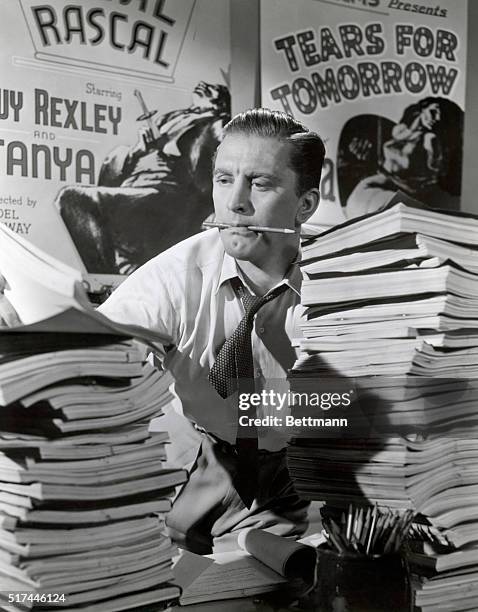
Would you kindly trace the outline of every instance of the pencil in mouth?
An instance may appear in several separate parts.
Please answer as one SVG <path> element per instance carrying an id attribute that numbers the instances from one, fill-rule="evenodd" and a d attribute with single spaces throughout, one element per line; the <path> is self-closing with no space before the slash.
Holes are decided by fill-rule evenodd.
<path id="1" fill-rule="evenodd" d="M 259 226 L 251 225 L 226 223 L 205 221 L 202 227 L 211 228 L 225 229 L 232 228 L 243 228 L 251 231 L 260 232 L 280 233 L 285 234 L 294 234 L 297 232 L 295 230 L 287 228 L 280 228 L 265 226 Z"/>

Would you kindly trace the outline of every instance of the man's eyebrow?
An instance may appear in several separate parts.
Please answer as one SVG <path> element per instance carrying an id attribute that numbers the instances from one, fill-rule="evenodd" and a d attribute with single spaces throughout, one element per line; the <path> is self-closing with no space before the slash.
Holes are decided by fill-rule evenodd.
<path id="1" fill-rule="evenodd" d="M 268 172 L 257 170 L 259 171 L 251 171 L 246 174 L 247 178 L 251 180 L 258 178 L 263 178 L 271 181 L 272 182 L 280 182 L 280 176 Z M 234 173 L 229 169 L 219 167 L 214 169 L 213 176 L 224 175 L 229 176 Z"/>
<path id="2" fill-rule="evenodd" d="M 216 176 L 222 174 L 230 175 L 231 173 L 231 171 L 223 168 L 218 167 L 220 168 L 215 168 L 213 172 L 213 176 Z"/>
<path id="3" fill-rule="evenodd" d="M 251 172 L 246 175 L 250 178 L 265 178 L 271 180 L 279 180 L 280 177 L 274 174 L 272 174 L 267 172 L 259 171 L 253 171 Z"/>

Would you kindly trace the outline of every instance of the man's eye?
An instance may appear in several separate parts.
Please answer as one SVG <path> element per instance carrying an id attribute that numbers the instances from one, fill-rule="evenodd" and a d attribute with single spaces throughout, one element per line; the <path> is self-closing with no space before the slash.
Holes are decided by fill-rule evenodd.
<path id="1" fill-rule="evenodd" d="M 231 183 L 232 181 L 231 177 L 223 176 L 218 176 L 214 178 L 215 183 L 216 183 L 220 185 L 226 185 Z"/>
<path id="2" fill-rule="evenodd" d="M 253 187 L 257 189 L 262 191 L 270 189 L 270 185 L 271 184 L 262 182 L 254 181 L 253 183 Z"/>

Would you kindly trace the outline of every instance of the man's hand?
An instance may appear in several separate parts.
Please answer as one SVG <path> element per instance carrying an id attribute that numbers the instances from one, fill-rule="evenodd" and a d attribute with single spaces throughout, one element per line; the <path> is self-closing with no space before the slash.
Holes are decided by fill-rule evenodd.
<path id="1" fill-rule="evenodd" d="M 4 290 L 6 285 L 6 281 L 4 277 L 0 274 L 0 327 L 13 327 L 21 325 L 21 321 L 16 311 L 8 300 L 4 294 Z"/>

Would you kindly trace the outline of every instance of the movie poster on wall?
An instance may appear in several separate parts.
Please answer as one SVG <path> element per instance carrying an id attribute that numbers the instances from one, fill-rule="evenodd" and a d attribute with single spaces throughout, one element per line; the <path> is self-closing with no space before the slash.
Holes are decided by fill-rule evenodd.
<path id="1" fill-rule="evenodd" d="M 324 228 L 378 209 L 399 190 L 429 206 L 457 210 L 460 205 L 465 89 L 467 0 L 419 0 L 413 3 L 383 0 L 261 0 L 261 40 L 262 102 L 264 106 L 288 112 L 324 137 L 327 153 L 321 183 L 321 205 L 311 221 Z"/>
<path id="2" fill-rule="evenodd" d="M 210 161 L 217 144 L 221 128 L 230 116 L 229 76 L 230 64 L 229 4 L 220 0 L 84 0 L 66 3 L 62 0 L 1 0 L 0 34 L 2 42 L 0 101 L 0 221 L 39 247 L 85 272 L 91 280 L 107 275 L 128 274 L 157 253 L 200 230 L 202 221 L 212 212 Z"/>

